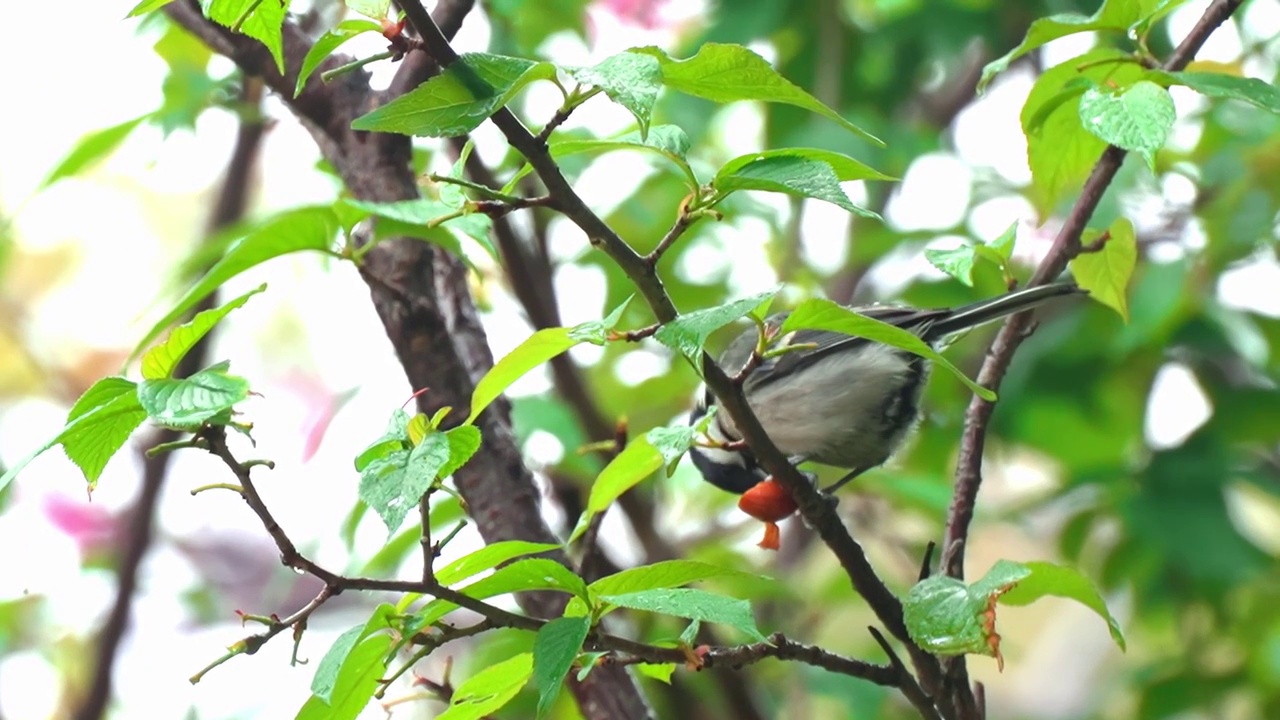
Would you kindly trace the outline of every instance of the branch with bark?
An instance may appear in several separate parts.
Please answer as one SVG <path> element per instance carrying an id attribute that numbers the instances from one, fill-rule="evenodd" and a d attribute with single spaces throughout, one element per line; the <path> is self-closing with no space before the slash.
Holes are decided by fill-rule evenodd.
<path id="1" fill-rule="evenodd" d="M 326 583 L 318 595 L 299 610 L 286 617 L 249 617 L 266 625 L 268 629 L 234 643 L 230 655 L 219 659 L 210 668 L 237 654 L 252 654 L 285 629 L 294 629 L 296 643 L 312 613 L 330 599 L 347 590 L 424 594 L 438 598 L 480 615 L 485 620 L 462 630 L 447 630 L 416 639 L 419 644 L 435 647 L 491 629 L 510 628 L 536 632 L 549 621 L 513 612 L 468 595 L 438 581 L 432 573 L 420 580 L 391 580 L 343 575 L 329 570 L 301 553 L 262 499 L 252 475 L 253 468 L 272 466 L 268 461 L 239 461 L 228 445 L 226 431 L 221 425 L 204 427 L 186 446 L 202 449 L 217 457 L 234 476 L 237 482 L 223 486 L 238 493 L 276 544 L 283 566 L 311 575 Z M 777 632 L 768 641 L 734 646 L 662 647 L 607 633 L 597 627 L 588 634 L 584 648 L 609 653 L 600 662 L 601 667 L 622 667 L 639 663 L 679 663 L 696 670 L 718 667 L 739 668 L 769 658 L 795 661 L 887 686 L 896 686 L 900 676 L 894 667 L 873 664 L 794 641 Z"/>
<path id="2" fill-rule="evenodd" d="M 987 430 L 996 404 L 974 395 L 966 412 L 955 477 L 955 487 L 948 513 L 943 546 L 946 559 L 941 570 L 952 577 L 964 578 L 964 546 L 968 537 L 982 480 L 982 466 Z M 1069 262 L 1086 249 L 1080 242 L 1086 227 L 1123 162 L 1126 151 L 1110 145 L 1098 160 L 1046 255 L 1027 284 L 1032 286 L 1050 283 L 1065 270 Z M 1024 312 L 1010 317 L 993 340 L 977 377 L 977 383 L 992 390 L 998 389 L 1019 346 L 1032 333 L 1031 314 Z M 1214 0 L 1194 27 L 1160 67 L 1167 71 L 1179 71 L 1187 66 L 1212 33 L 1238 9 L 1243 0 Z M 968 682 L 964 659 L 961 655 L 950 664 L 949 685 L 968 696 Z M 977 712 L 971 694 L 965 699 Z"/>

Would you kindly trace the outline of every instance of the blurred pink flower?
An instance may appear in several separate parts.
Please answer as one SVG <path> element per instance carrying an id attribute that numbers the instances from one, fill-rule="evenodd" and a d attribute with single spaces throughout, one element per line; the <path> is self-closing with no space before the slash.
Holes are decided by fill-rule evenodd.
<path id="1" fill-rule="evenodd" d="M 315 455 L 335 415 L 357 392 L 356 388 L 334 393 L 317 375 L 294 370 L 282 383 L 292 393 L 302 400 L 305 413 L 301 429 L 304 443 L 302 461 L 307 462 Z"/>
<path id="2" fill-rule="evenodd" d="M 87 501 L 75 500 L 59 493 L 48 493 L 43 498 L 44 514 L 54 526 L 74 540 L 83 556 L 108 547 L 114 541 L 119 525 L 119 517 L 100 505 L 95 505 Z"/>
<path id="3" fill-rule="evenodd" d="M 593 9 L 600 9 L 610 13 L 625 23 L 638 25 L 647 29 L 655 29 L 665 24 L 661 12 L 669 0 L 596 0 Z"/>

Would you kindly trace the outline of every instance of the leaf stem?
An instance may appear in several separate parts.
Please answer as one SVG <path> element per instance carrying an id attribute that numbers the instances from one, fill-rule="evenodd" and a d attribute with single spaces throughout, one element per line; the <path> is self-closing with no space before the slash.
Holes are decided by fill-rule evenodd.
<path id="1" fill-rule="evenodd" d="M 355 60 L 335 68 L 321 72 L 321 79 L 326 83 L 331 81 L 336 78 L 354 71 L 370 64 L 395 57 L 396 53 L 392 51 L 385 51 L 368 57 Z"/>

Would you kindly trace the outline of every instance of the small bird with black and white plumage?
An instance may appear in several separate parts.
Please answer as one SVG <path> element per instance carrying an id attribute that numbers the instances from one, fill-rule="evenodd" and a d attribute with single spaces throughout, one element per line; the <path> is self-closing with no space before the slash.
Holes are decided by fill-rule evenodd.
<path id="1" fill-rule="evenodd" d="M 865 471 L 883 464 L 895 453 L 917 421 L 921 395 L 931 365 L 927 359 L 904 350 L 864 338 L 827 331 L 799 330 L 775 341 L 774 346 L 804 346 L 764 360 L 746 376 L 742 392 L 770 440 L 796 464 L 809 461 L 847 469 L 849 474 L 827 489 L 828 493 Z M 855 312 L 914 333 L 931 346 L 939 346 L 957 333 L 1040 305 L 1050 299 L 1084 292 L 1073 284 L 1061 283 L 1027 288 L 955 309 L 922 309 L 877 305 L 850 308 Z M 706 481 L 729 492 L 743 494 L 768 477 L 746 448 L 723 446 L 742 439 L 727 414 L 719 411 L 709 424 L 706 433 L 714 446 L 697 445 L 690 450 L 692 460 Z M 758 330 L 749 329 L 733 340 L 719 358 L 719 365 L 731 374 L 747 363 L 757 345 Z M 717 402 L 709 390 L 702 391 L 690 422 L 697 424 Z M 785 312 L 766 319 L 766 327 L 776 330 L 788 316 Z"/>

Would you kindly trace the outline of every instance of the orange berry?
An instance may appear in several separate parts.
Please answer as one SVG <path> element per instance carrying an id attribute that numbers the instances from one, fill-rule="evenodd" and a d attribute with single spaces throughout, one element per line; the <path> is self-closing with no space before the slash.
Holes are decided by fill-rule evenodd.
<path id="1" fill-rule="evenodd" d="M 787 517 L 796 511 L 797 505 L 786 489 L 771 478 L 759 483 L 741 496 L 738 506 L 742 511 L 755 518 L 770 523 L 774 523 Z"/>

